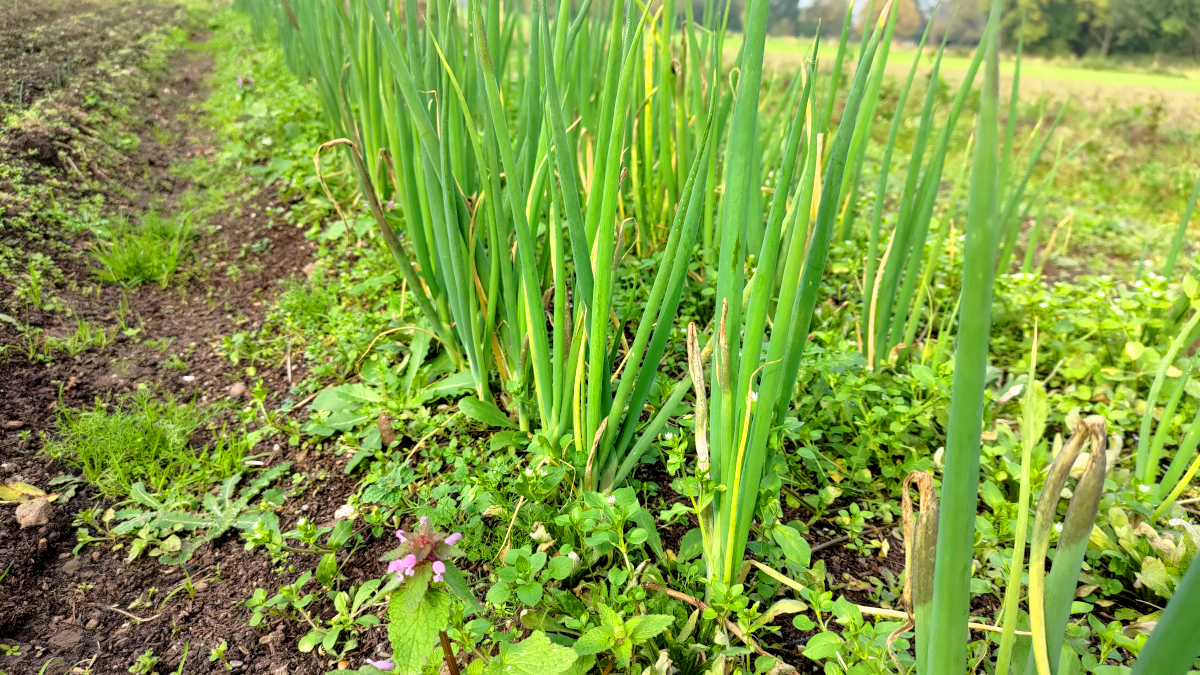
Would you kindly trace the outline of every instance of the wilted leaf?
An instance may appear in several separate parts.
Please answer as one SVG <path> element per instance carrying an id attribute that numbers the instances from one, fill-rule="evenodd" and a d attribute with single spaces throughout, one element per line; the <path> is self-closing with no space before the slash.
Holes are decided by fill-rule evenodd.
<path id="1" fill-rule="evenodd" d="M 26 501 L 33 498 L 41 497 L 45 497 L 46 493 L 40 489 L 32 485 L 21 482 L 12 482 L 0 486 L 0 501 Z"/>
<path id="2" fill-rule="evenodd" d="M 1142 562 L 1141 571 L 1135 575 L 1141 585 L 1151 590 L 1161 597 L 1168 598 L 1172 595 L 1173 588 L 1178 584 L 1179 579 L 1169 574 L 1162 561 L 1155 557 L 1147 556 Z"/>
<path id="3" fill-rule="evenodd" d="M 806 604 L 798 600 L 792 599 L 782 599 L 773 604 L 764 614 L 759 621 L 763 624 L 768 624 L 780 615 L 789 614 L 794 614 L 806 611 L 808 608 Z"/>

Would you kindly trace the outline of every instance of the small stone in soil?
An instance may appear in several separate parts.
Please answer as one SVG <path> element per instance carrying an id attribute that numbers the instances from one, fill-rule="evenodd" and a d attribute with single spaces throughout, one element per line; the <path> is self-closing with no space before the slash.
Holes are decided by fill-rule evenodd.
<path id="1" fill-rule="evenodd" d="M 54 635 L 49 641 L 49 646 L 53 649 L 61 651 L 69 650 L 75 647 L 83 638 L 83 633 L 78 630 L 71 629 L 61 631 Z"/>
<path id="2" fill-rule="evenodd" d="M 16 519 L 21 529 L 46 525 L 53 514 L 53 508 L 46 499 L 38 499 L 22 503 L 18 506 L 15 513 Z"/>
<path id="3" fill-rule="evenodd" d="M 236 382 L 229 389 L 229 397 L 236 399 L 245 394 L 247 387 L 243 382 Z"/>

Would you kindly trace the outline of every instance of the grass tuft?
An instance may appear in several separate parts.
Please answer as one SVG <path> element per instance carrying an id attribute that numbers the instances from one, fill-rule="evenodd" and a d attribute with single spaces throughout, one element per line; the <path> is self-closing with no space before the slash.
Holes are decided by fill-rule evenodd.
<path id="1" fill-rule="evenodd" d="M 153 281 L 165 288 L 185 257 L 188 243 L 194 237 L 190 216 L 183 215 L 168 219 L 153 210 L 143 215 L 136 226 L 123 218 L 113 221 L 109 227 L 97 228 L 97 234 L 107 241 L 98 245 L 92 256 L 100 266 L 94 272 L 101 281 L 133 287 Z"/>
<path id="2" fill-rule="evenodd" d="M 172 489 L 185 492 L 195 489 L 204 490 L 211 484 L 224 479 L 240 470 L 247 446 L 241 439 L 226 438 L 219 432 L 213 443 L 198 449 L 189 442 L 198 429 L 211 418 L 211 412 L 170 398 L 158 399 L 147 389 L 122 398 L 113 405 L 99 403 L 92 409 L 65 410 L 57 419 L 56 439 L 46 445 L 44 452 L 53 459 L 63 461 L 80 469 L 88 482 L 96 485 L 104 496 L 126 497 L 132 485 L 141 480 L 152 493 Z"/>

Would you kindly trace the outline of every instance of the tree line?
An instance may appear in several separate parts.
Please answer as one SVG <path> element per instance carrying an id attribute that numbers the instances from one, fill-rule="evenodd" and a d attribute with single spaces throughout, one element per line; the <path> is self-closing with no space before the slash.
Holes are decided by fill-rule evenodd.
<path id="1" fill-rule="evenodd" d="M 1142 56 L 1188 58 L 1200 57 L 1200 0 L 1005 0 L 1002 28 L 1006 45 L 1014 45 L 1023 23 L 1025 47 L 1028 52 L 1051 56 Z M 898 12 L 897 38 L 916 40 L 929 22 L 933 22 L 930 40 L 946 38 L 949 44 L 972 46 L 978 43 L 986 21 L 986 0 L 944 0 L 939 4 L 926 0 L 893 0 Z M 818 30 L 827 37 L 840 34 L 849 0 L 769 0 L 771 34 L 779 36 L 811 36 Z M 867 17 L 867 0 L 858 0 L 855 4 L 854 30 L 860 34 Z M 739 30 L 744 9 L 744 0 L 731 0 L 730 27 Z M 886 0 L 877 0 L 874 12 L 877 16 Z"/>

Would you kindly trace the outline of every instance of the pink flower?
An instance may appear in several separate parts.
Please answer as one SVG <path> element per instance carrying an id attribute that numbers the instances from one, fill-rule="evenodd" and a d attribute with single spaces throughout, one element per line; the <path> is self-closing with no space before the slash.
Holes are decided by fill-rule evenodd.
<path id="1" fill-rule="evenodd" d="M 386 207 L 389 211 L 394 209 L 395 202 L 394 198 L 393 200 L 389 200 Z"/>
<path id="2" fill-rule="evenodd" d="M 419 525 L 423 526 L 425 525 L 427 521 L 427 517 L 423 516 L 419 518 Z"/>
<path id="3" fill-rule="evenodd" d="M 244 79 L 242 76 L 238 76 L 237 81 L 239 89 L 240 88 L 244 86 Z"/>
<path id="4" fill-rule="evenodd" d="M 398 539 L 403 543 L 407 543 L 407 539 L 403 530 L 397 530 L 395 534 Z"/>
<path id="5" fill-rule="evenodd" d="M 455 532 L 449 535 L 444 541 L 444 544 L 452 546 L 460 540 L 462 539 L 462 533 Z"/>
<path id="6" fill-rule="evenodd" d="M 374 667 L 382 671 L 389 671 L 394 669 L 393 661 L 384 659 L 376 661 L 366 660 L 365 663 Z"/>
<path id="7" fill-rule="evenodd" d="M 387 571 L 390 573 L 395 573 L 406 576 L 413 576 L 414 572 L 413 569 L 417 563 L 415 555 L 411 554 L 401 559 L 392 561 L 389 565 Z"/>
<path id="8" fill-rule="evenodd" d="M 442 575 L 445 573 L 446 569 L 444 562 L 437 560 L 432 563 L 432 568 L 434 573 L 433 580 L 435 582 L 441 582 L 443 579 Z"/>

